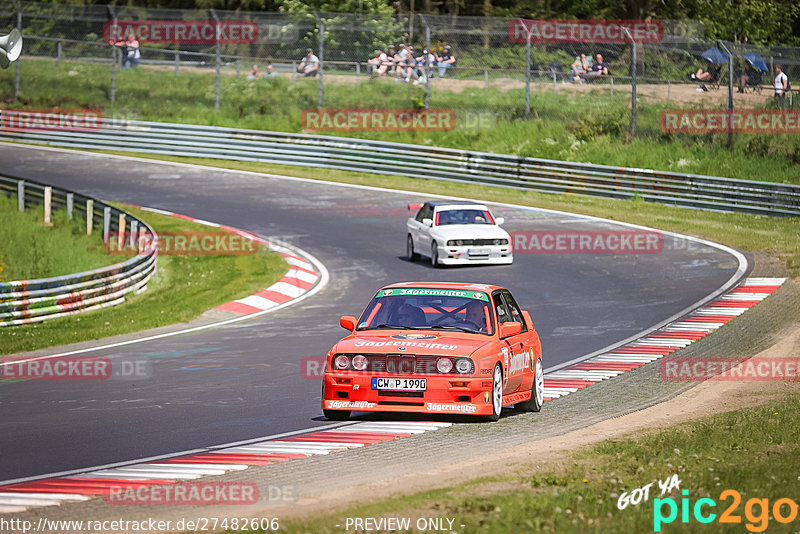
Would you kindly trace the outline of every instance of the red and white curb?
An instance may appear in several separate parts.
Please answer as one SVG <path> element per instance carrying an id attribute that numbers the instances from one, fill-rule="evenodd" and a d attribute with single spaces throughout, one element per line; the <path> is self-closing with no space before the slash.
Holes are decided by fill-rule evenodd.
<path id="1" fill-rule="evenodd" d="M 281 255 L 290 266 L 290 270 L 277 282 L 271 286 L 252 295 L 220 305 L 215 310 L 230 312 L 240 315 L 248 315 L 264 311 L 277 306 L 304 295 L 319 281 L 321 274 L 313 263 L 305 260 L 287 247 L 265 240 L 254 234 L 235 228 L 159 209 L 135 206 L 143 210 L 164 215 L 173 216 L 199 224 L 221 229 L 234 233 L 242 237 L 262 244 Z"/>
<path id="2" fill-rule="evenodd" d="M 608 352 L 598 355 L 576 364 L 544 374 L 544 399 L 550 400 L 564 396 L 664 357 L 702 338 L 748 310 L 776 291 L 785 282 L 786 278 L 748 278 L 737 287 L 688 315 L 640 338 Z"/>
<path id="3" fill-rule="evenodd" d="M 251 466 L 265 465 L 342 451 L 449 427 L 452 423 L 442 422 L 359 422 L 321 430 L 312 430 L 299 434 L 261 441 L 250 441 L 225 448 L 211 449 L 199 453 L 103 469 L 97 469 L 62 477 L 44 479 L 0 486 L 0 513 L 17 513 L 33 507 L 51 506 L 73 501 L 83 501 L 98 496 L 106 496 L 116 491 L 161 485 L 167 485 L 246 469 Z"/>

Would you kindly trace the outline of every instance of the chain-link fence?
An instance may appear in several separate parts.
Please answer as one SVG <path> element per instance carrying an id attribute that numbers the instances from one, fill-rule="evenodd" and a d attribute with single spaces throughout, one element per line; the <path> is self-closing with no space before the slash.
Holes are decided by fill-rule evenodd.
<path id="1" fill-rule="evenodd" d="M 213 93 L 215 107 L 226 106 L 226 91 L 236 79 L 279 80 L 291 84 L 315 84 L 315 100 L 308 108 L 449 109 L 460 124 L 485 129 L 502 120 L 545 119 L 567 125 L 578 138 L 601 131 L 656 136 L 665 132 L 659 114 L 672 107 L 704 107 L 709 109 L 795 107 L 792 89 L 778 103 L 774 96 L 775 66 L 780 63 L 789 80 L 800 80 L 800 48 L 760 47 L 704 39 L 702 26 L 694 21 L 658 20 L 658 38 L 619 32 L 613 39 L 598 42 L 579 34 L 560 39 L 541 34 L 515 19 L 421 15 L 410 16 L 334 13 L 279 13 L 209 10 L 169 10 L 114 6 L 78 6 L 13 0 L 14 6 L 0 15 L 0 28 L 20 27 L 25 39 L 23 59 L 107 65 L 108 76 L 89 76 L 81 82 L 96 87 L 112 104 L 127 88 L 118 71 L 127 66 L 134 47 L 124 45 L 126 35 L 138 36 L 138 68 L 169 70 L 177 76 L 189 72 L 215 72 L 213 87 L 198 87 L 198 95 Z M 24 65 L 16 75 L 14 97 L 30 83 Z M 408 91 L 386 90 L 386 84 L 407 84 Z M 601 60 L 607 65 L 599 76 L 590 75 Z"/>

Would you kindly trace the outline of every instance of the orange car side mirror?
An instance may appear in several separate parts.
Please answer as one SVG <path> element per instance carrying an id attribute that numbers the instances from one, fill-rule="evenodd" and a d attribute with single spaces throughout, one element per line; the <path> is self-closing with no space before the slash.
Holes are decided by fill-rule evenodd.
<path id="1" fill-rule="evenodd" d="M 356 329 L 356 323 L 357 319 L 353 316 L 342 316 L 340 319 L 340 326 L 349 331 L 352 332 Z"/>
<path id="2" fill-rule="evenodd" d="M 500 325 L 500 337 L 504 338 L 516 335 L 520 333 L 522 328 L 521 323 L 517 322 L 505 322 Z"/>

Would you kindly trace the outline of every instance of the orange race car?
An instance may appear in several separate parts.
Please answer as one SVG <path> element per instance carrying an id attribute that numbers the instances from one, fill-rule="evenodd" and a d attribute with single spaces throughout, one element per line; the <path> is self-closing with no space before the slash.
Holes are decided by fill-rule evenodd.
<path id="1" fill-rule="evenodd" d="M 367 306 L 359 319 L 351 316 L 341 316 L 340 325 L 352 333 L 334 345 L 327 356 L 322 395 L 322 406 L 325 417 L 334 420 L 346 420 L 352 411 L 381 411 L 471 415 L 479 415 L 493 421 L 498 421 L 502 407 L 512 404 L 521 411 L 540 411 L 543 401 L 543 380 L 541 343 L 528 312 L 521 309 L 509 291 L 497 286 L 476 284 L 419 282 L 394 284 L 380 289 Z"/>

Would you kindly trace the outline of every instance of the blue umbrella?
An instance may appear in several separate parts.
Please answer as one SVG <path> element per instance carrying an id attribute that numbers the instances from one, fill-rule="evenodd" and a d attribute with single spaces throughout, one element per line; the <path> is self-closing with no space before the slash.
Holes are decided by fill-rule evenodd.
<path id="1" fill-rule="evenodd" d="M 769 70 L 764 60 L 759 54 L 755 53 L 750 53 L 742 55 L 755 69 L 765 72 Z"/>
<path id="2" fill-rule="evenodd" d="M 717 64 L 728 63 L 728 56 L 722 51 L 717 48 L 712 47 L 701 54 L 701 57 L 712 63 Z"/>

